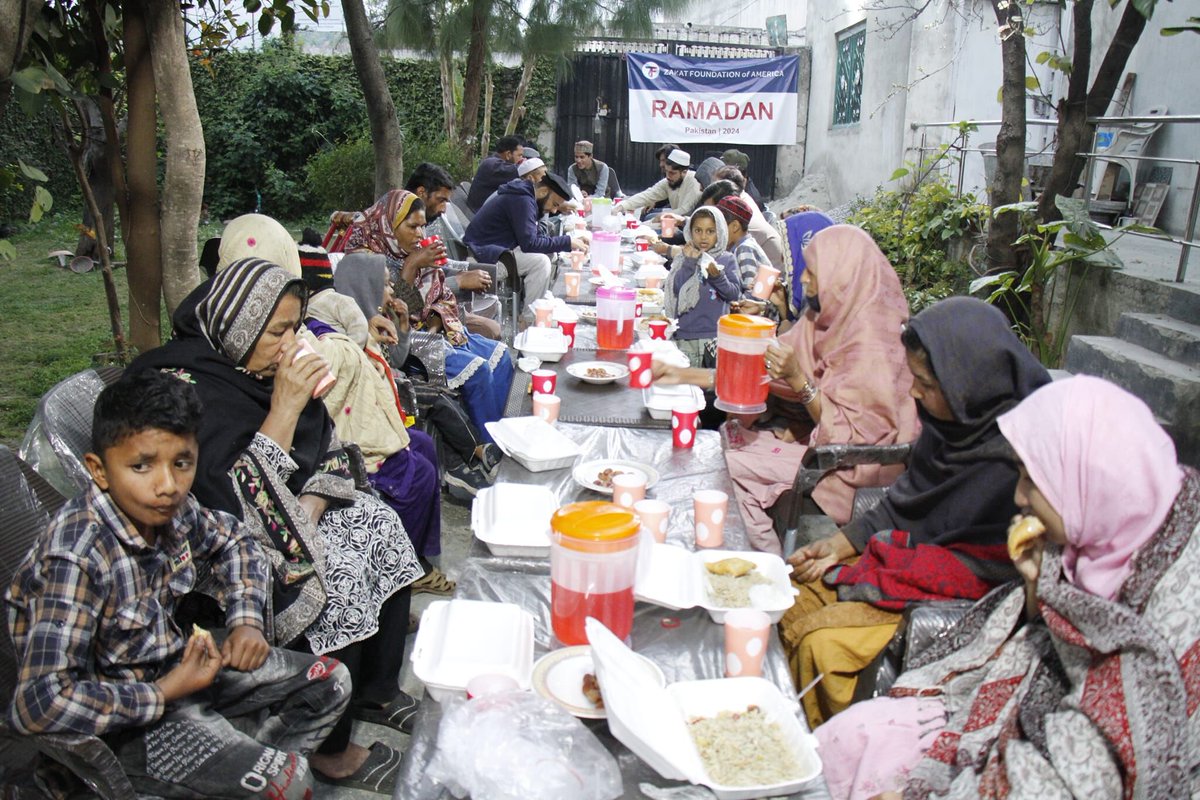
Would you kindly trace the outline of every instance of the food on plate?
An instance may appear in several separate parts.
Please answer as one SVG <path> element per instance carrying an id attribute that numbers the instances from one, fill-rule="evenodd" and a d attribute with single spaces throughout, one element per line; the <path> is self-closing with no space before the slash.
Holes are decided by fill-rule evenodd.
<path id="1" fill-rule="evenodd" d="M 754 562 L 738 557 L 730 557 L 718 561 L 708 562 L 705 564 L 707 570 L 714 575 L 725 575 L 735 577 L 740 577 L 754 570 L 756 566 Z"/>
<path id="2" fill-rule="evenodd" d="M 1007 543 L 1009 555 L 1014 561 L 1031 546 L 1033 542 L 1044 534 L 1045 530 L 1044 526 L 1038 518 L 1033 516 L 1016 516 L 1009 528 Z"/>
<path id="3" fill-rule="evenodd" d="M 664 298 L 664 293 L 662 289 L 656 288 L 637 288 L 636 291 L 638 301 L 645 303 L 661 303 Z"/>
<path id="4" fill-rule="evenodd" d="M 595 483 L 599 486 L 606 488 L 612 488 L 612 480 L 616 475 L 625 474 L 624 471 L 611 468 L 606 468 L 596 475 Z"/>
<path id="5" fill-rule="evenodd" d="M 715 606 L 723 608 L 742 608 L 751 606 L 750 591 L 756 585 L 771 584 L 770 580 L 755 569 L 752 563 L 751 570 L 739 575 L 712 573 L 709 565 L 710 572 L 708 576 L 711 596 Z M 742 559 L 728 559 L 738 561 Z"/>
<path id="6" fill-rule="evenodd" d="M 606 368 L 600 367 L 588 367 L 585 374 L 590 378 L 606 378 L 611 376 L 611 374 Z"/>
<path id="7" fill-rule="evenodd" d="M 582 684 L 582 692 L 586 699 L 597 709 L 605 709 L 604 702 L 596 676 L 592 673 L 587 673 L 583 675 Z"/>
<path id="8" fill-rule="evenodd" d="M 702 717 L 689 720 L 689 730 L 706 771 L 714 783 L 727 786 L 754 786 L 778 784 L 796 780 L 802 776 L 802 767 L 778 724 L 770 721 L 758 706 L 752 705 L 742 712 L 723 711 L 714 717 Z"/>

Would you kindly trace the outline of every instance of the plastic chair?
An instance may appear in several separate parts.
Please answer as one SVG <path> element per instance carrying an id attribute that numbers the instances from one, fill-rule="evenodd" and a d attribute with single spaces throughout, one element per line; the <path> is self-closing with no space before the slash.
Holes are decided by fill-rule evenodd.
<path id="1" fill-rule="evenodd" d="M 0 721 L 0 762 L 24 775 L 10 775 L 8 779 L 25 781 L 31 777 L 35 787 L 41 780 L 38 775 L 47 767 L 41 757 L 46 757 L 64 766 L 98 796 L 118 800 L 135 797 L 135 792 L 114 754 L 100 738 L 83 734 L 20 734 Z M 16 570 L 36 540 L 47 528 L 50 518 L 66 499 L 6 447 L 0 446 L 0 585 L 9 586 Z M 6 625 L 0 634 L 0 693 L 6 713 L 11 704 L 19 668 L 19 660 Z"/>
<path id="2" fill-rule="evenodd" d="M 1126 202 L 1133 197 L 1137 189 L 1138 162 L 1134 157 L 1142 156 L 1152 137 L 1162 124 L 1158 122 L 1136 122 L 1123 125 L 1109 125 L 1098 134 L 1097 162 L 1106 162 L 1103 170 L 1099 170 L 1099 178 L 1093 193 L 1093 199 L 1101 201 L 1115 201 L 1114 193 L 1119 183 L 1121 170 L 1129 174 L 1129 189 L 1125 197 Z M 1165 116 L 1168 110 L 1166 106 L 1156 106 L 1147 110 L 1143 116 Z M 1100 144 L 1105 138 L 1109 139 L 1107 146 L 1101 148 Z"/>
<path id="3" fill-rule="evenodd" d="M 120 377 L 122 369 L 117 366 L 85 370 L 60 381 L 42 397 L 20 449 L 20 456 L 33 467 L 63 495 L 72 495 L 87 488 L 92 481 L 83 461 L 83 455 L 91 449 L 92 415 L 95 401 L 101 391 Z"/>
<path id="4" fill-rule="evenodd" d="M 472 219 L 475 213 L 470 207 L 468 201 L 470 186 L 470 181 L 464 181 L 452 190 L 451 202 L 462 214 L 468 222 Z"/>

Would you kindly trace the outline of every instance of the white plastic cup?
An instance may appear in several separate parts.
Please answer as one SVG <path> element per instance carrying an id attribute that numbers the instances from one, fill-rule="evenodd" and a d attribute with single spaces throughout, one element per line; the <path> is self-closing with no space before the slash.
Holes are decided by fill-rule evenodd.
<path id="1" fill-rule="evenodd" d="M 532 399 L 533 411 L 533 415 L 540 418 L 549 423 L 553 424 L 557 421 L 561 405 L 561 398 L 557 395 L 535 392 Z"/>
<path id="2" fill-rule="evenodd" d="M 323 376 L 318 382 L 313 391 L 312 396 L 315 399 L 320 398 L 334 386 L 336 382 L 336 378 L 327 366 Z M 302 338 L 296 338 L 297 347 L 292 362 L 293 365 L 302 358 L 309 355 L 321 357 L 306 339 Z"/>

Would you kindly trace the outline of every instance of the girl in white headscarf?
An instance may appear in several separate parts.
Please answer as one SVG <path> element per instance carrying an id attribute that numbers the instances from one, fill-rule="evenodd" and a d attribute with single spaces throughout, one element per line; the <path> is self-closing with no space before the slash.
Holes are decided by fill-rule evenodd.
<path id="1" fill-rule="evenodd" d="M 679 347 L 688 357 L 690 366 L 701 367 L 706 345 L 716 337 L 718 319 L 729 312 L 729 304 L 741 297 L 741 285 L 735 259 L 726 249 L 728 242 L 728 230 L 723 216 L 716 208 L 704 206 L 695 210 L 684 229 L 685 245 L 673 261 L 665 292 L 665 312 L 669 318 L 678 318 L 678 327 L 673 337 Z"/>

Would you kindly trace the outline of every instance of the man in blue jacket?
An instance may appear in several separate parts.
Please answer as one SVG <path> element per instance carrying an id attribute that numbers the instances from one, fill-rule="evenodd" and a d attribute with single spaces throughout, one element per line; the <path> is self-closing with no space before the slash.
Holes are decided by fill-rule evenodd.
<path id="1" fill-rule="evenodd" d="M 480 261 L 499 264 L 501 252 L 511 249 L 524 284 L 527 304 L 541 298 L 550 287 L 552 272 L 549 254 L 574 250 L 588 251 L 588 242 L 582 237 L 541 235 L 537 224 L 540 217 L 557 214 L 571 195 L 568 184 L 558 175 L 547 174 L 536 185 L 527 180 L 517 179 L 505 183 L 484 204 L 471 221 L 463 235 L 463 241 Z"/>
<path id="2" fill-rule="evenodd" d="M 518 165 L 524 158 L 524 149 L 519 139 L 514 136 L 504 136 L 496 142 L 496 151 L 482 160 L 472 181 L 466 202 L 472 211 L 478 211 L 492 194 L 503 184 L 518 177 L 517 170 Z"/>

